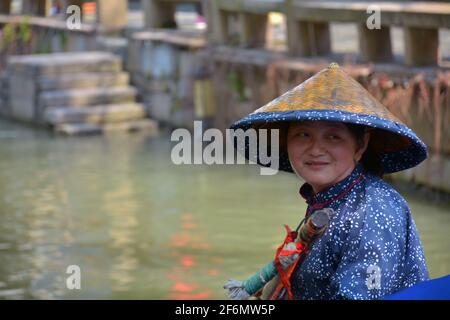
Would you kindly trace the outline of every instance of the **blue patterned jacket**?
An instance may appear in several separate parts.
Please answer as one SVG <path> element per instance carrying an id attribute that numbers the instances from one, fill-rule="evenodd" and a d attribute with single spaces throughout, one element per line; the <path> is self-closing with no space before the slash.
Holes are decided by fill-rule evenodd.
<path id="1" fill-rule="evenodd" d="M 362 165 L 358 164 L 349 176 L 335 185 L 314 195 L 311 186 L 306 183 L 300 188 L 300 193 L 308 203 L 307 215 L 318 209 L 325 207 L 332 208 L 335 212 L 325 233 L 313 243 L 309 255 L 298 265 L 291 278 L 291 286 L 295 299 L 378 299 L 415 284 L 428 279 L 428 272 L 424 255 L 416 227 L 409 208 L 403 197 L 381 178 L 366 173 Z"/>

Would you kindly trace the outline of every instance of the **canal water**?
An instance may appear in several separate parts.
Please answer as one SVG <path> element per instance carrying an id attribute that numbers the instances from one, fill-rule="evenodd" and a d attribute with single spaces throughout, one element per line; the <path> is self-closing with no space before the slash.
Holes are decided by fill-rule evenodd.
<path id="1" fill-rule="evenodd" d="M 0 298 L 13 299 L 80 299 L 217 299 L 226 298 L 226 293 L 222 286 L 228 278 L 244 279 L 255 272 L 272 258 L 276 247 L 284 235 L 283 224 L 296 225 L 305 212 L 305 205 L 297 192 L 301 182 L 292 175 L 283 173 L 273 176 L 261 176 L 256 165 L 224 165 L 220 166 L 194 165 L 176 166 L 169 160 L 172 145 L 168 132 L 152 137 L 137 133 L 124 135 L 77 137 L 57 136 L 45 130 L 31 128 L 0 120 Z M 403 193 L 410 205 L 422 239 L 432 278 L 450 274 L 450 252 L 448 248 L 450 224 L 450 206 L 431 203 Z M 67 268 L 72 265 L 79 265 L 81 274 L 81 289 L 69 290 L 66 285 Z"/>

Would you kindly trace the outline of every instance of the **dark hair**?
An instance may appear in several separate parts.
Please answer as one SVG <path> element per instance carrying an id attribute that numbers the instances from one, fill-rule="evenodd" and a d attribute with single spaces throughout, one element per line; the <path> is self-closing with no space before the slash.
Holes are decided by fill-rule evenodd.
<path id="1" fill-rule="evenodd" d="M 366 151 L 364 152 L 360 161 L 363 165 L 366 172 L 379 177 L 382 177 L 384 173 L 383 167 L 379 155 L 374 151 L 373 146 L 370 140 L 369 141 Z M 362 146 L 365 132 L 368 126 L 355 124 L 345 123 L 345 124 L 349 130 L 356 139 L 358 144 Z"/>

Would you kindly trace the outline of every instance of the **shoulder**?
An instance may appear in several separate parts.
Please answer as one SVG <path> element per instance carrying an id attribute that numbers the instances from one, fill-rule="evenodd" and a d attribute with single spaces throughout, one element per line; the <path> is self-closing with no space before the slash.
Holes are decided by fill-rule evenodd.
<path id="1" fill-rule="evenodd" d="M 408 205 L 406 201 L 400 193 L 392 187 L 389 183 L 378 177 L 369 174 L 365 176 L 365 192 L 366 200 L 370 202 L 383 204 L 390 207 L 399 207 L 409 210 Z"/>
<path id="2" fill-rule="evenodd" d="M 378 215 L 385 214 L 393 214 L 407 218 L 410 210 L 406 201 L 401 194 L 392 187 L 389 183 L 378 177 L 369 174 L 364 176 L 364 178 L 359 184 L 355 186 L 355 190 L 350 194 L 341 207 L 343 213 L 341 217 L 345 220 L 350 219 L 355 219 L 361 222 L 375 218 Z"/>
<path id="3" fill-rule="evenodd" d="M 364 234 L 371 234 L 375 237 L 385 236 L 389 237 L 393 234 L 399 234 L 401 230 L 405 230 L 409 224 L 410 216 L 410 211 L 406 201 L 390 184 L 378 177 L 371 175 L 366 175 L 362 183 L 358 188 L 358 191 L 353 194 L 348 200 L 343 209 L 340 221 L 339 229 L 352 238 L 359 238 Z"/>
<path id="4" fill-rule="evenodd" d="M 379 216 L 384 216 L 387 218 L 405 220 L 409 220 L 410 210 L 408 204 L 401 194 L 396 190 L 387 182 L 378 177 L 370 175 L 367 175 L 365 189 L 366 219 L 375 219 Z"/>
<path id="5" fill-rule="evenodd" d="M 405 236 L 405 233 L 410 223 L 411 217 L 410 209 L 406 201 L 401 194 L 397 191 L 387 182 L 378 177 L 371 175 L 367 175 L 364 184 L 364 195 L 359 208 L 358 213 L 361 223 L 361 228 L 363 233 L 369 234 L 386 239 L 395 236 Z"/>

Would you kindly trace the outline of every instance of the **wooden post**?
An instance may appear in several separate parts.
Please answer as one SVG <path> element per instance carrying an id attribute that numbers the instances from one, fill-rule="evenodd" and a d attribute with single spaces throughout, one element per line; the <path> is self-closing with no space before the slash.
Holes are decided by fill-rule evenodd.
<path id="1" fill-rule="evenodd" d="M 9 15 L 11 11 L 11 1 L 13 0 L 4 0 L 0 1 L 0 14 L 4 14 Z"/>
<path id="2" fill-rule="evenodd" d="M 293 6 L 293 0 L 286 0 L 285 3 L 288 51 L 290 55 L 309 56 L 326 55 L 330 53 L 331 49 L 331 45 L 329 28 L 329 24 L 327 23 L 304 21 L 300 21 L 296 20 L 293 14 L 294 13 Z"/>
<path id="3" fill-rule="evenodd" d="M 435 65 L 438 63 L 439 45 L 438 29 L 429 29 L 413 27 L 404 27 L 405 47 L 405 62 L 407 66 L 418 66 Z"/>
<path id="4" fill-rule="evenodd" d="M 170 27 L 175 26 L 174 13 L 175 15 L 175 3 L 169 3 L 156 0 L 142 0 L 142 5 L 144 12 L 144 19 L 146 28 L 159 28 Z"/>
<path id="5" fill-rule="evenodd" d="M 240 37 L 240 42 L 241 46 L 249 48 L 256 47 L 261 48 L 265 46 L 266 40 L 267 21 L 268 19 L 267 15 L 258 14 L 254 14 L 240 13 L 239 15 L 240 31 L 239 29 Z"/>
<path id="6" fill-rule="evenodd" d="M 213 13 L 213 5 L 211 0 L 202 0 L 202 4 L 201 2 L 203 15 L 205 17 L 207 26 L 206 34 L 208 43 L 213 43 L 214 41 L 214 32 L 212 26 L 213 20 L 214 22 Z"/>
<path id="7" fill-rule="evenodd" d="M 309 46 L 308 27 L 306 22 L 292 21 L 289 18 L 287 21 L 287 38 L 288 50 L 289 54 L 293 56 L 297 55 L 302 56 L 309 56 L 311 51 Z"/>
<path id="8" fill-rule="evenodd" d="M 329 27 L 329 23 L 323 23 L 309 22 L 309 38 L 311 50 L 311 56 L 319 56 L 328 55 L 331 51 L 331 41 Z"/>
<path id="9" fill-rule="evenodd" d="M 388 62 L 393 60 L 393 57 L 391 45 L 390 28 L 388 27 L 383 27 L 380 29 L 368 29 L 366 25 L 364 24 L 358 26 L 359 44 L 362 57 L 364 62 Z"/>
<path id="10" fill-rule="evenodd" d="M 331 45 L 329 27 L 329 23 L 317 23 L 302 21 L 291 21 L 287 22 L 288 50 L 291 55 L 308 56 L 320 56 L 329 54 L 331 50 Z"/>
<path id="11" fill-rule="evenodd" d="M 293 56 L 297 55 L 304 56 L 308 50 L 304 47 L 308 44 L 307 37 L 307 30 L 306 23 L 300 23 L 299 21 L 295 20 L 293 6 L 293 0 L 286 0 L 285 3 L 286 25 L 287 37 L 287 42 L 288 50 L 289 54 Z"/>
<path id="12" fill-rule="evenodd" d="M 228 37 L 228 22 L 227 13 L 219 9 L 218 0 L 212 0 L 209 2 L 210 8 L 210 14 L 211 18 L 208 22 L 208 29 L 210 29 L 211 38 L 213 44 L 226 44 Z"/>

